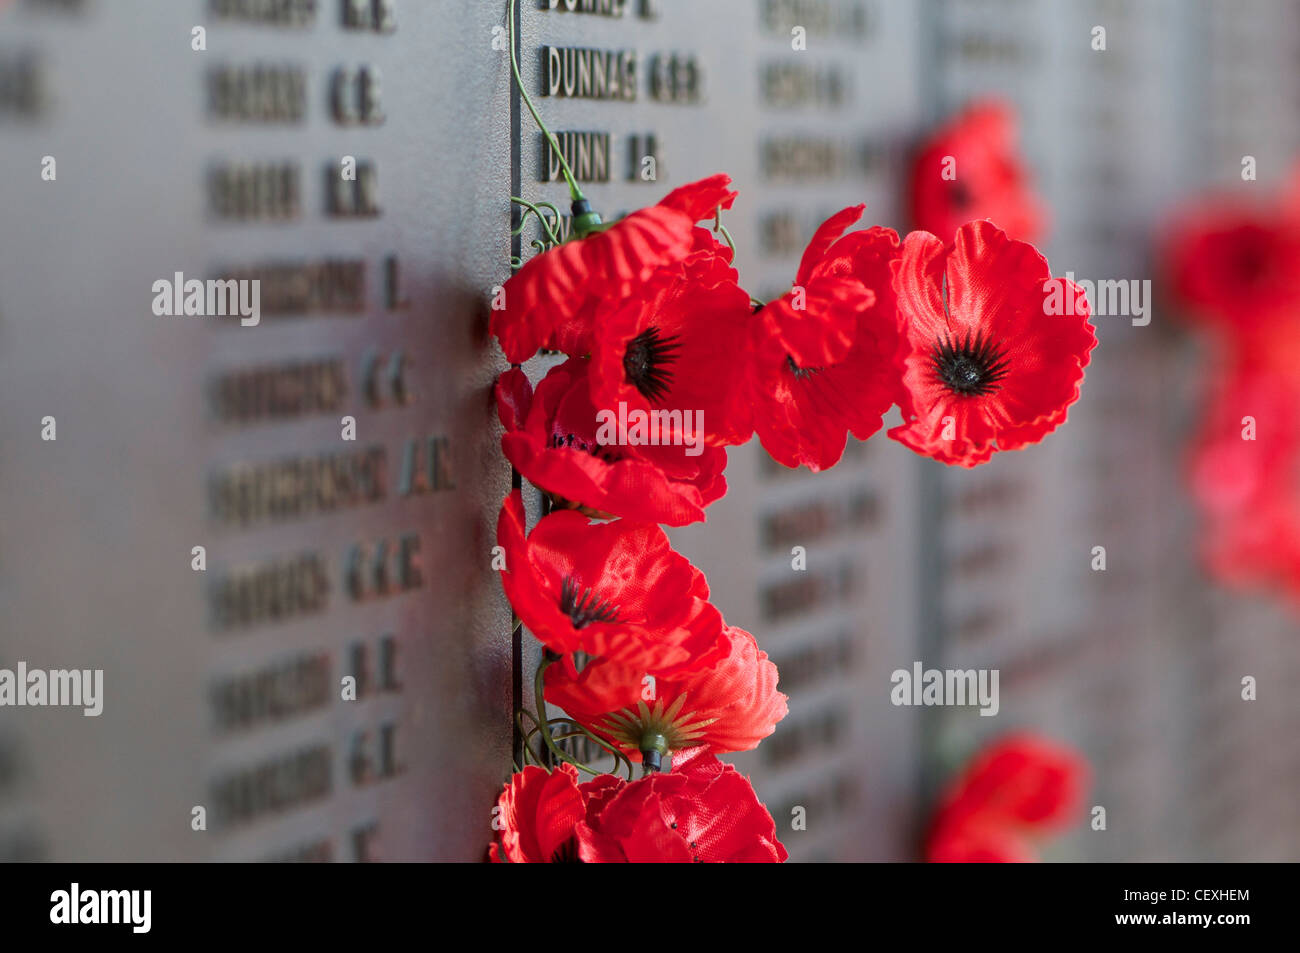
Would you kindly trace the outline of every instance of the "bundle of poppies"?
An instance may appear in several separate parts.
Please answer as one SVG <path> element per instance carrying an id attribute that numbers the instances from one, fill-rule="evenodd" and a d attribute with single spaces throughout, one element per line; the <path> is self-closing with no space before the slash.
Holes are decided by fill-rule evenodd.
<path id="1" fill-rule="evenodd" d="M 535 682 L 538 713 L 520 712 L 523 759 L 493 811 L 494 861 L 783 861 L 788 855 L 747 779 L 716 755 L 755 748 L 788 712 L 775 667 L 750 633 L 728 624 L 711 601 L 706 577 L 672 548 L 663 528 L 705 520 L 705 508 L 725 494 L 726 449 L 757 436 L 769 455 L 786 466 L 822 471 L 841 459 L 848 437 L 870 438 L 896 405 L 903 421 L 888 434 L 920 454 L 969 467 L 1039 441 L 1064 421 L 1096 342 L 1085 297 L 1051 274 L 1044 256 L 987 220 L 969 221 L 942 237 L 918 230 L 902 239 L 888 227 L 857 228 L 865 206 L 847 207 L 816 229 L 786 295 L 764 304 L 743 289 L 733 264 L 734 245 L 721 217 L 737 198 L 724 174 L 677 188 L 656 205 L 605 224 L 584 196 L 555 146 L 573 200 L 570 237 L 561 243 L 558 209 L 513 198 L 538 223 L 538 250 L 494 296 L 491 328 L 512 367 L 499 377 L 495 392 L 505 455 L 520 476 L 542 492 L 544 514 L 529 533 L 520 489 L 506 499 L 497 525 L 503 587 L 518 619 L 546 648 Z M 936 179 L 945 207 L 976 210 L 989 202 L 1010 215 L 1020 181 L 1006 136 L 980 127 L 960 195 L 945 167 Z M 614 773 L 600 773 L 572 757 L 572 739 L 584 739 L 614 760 Z M 541 351 L 563 354 L 534 389 L 520 366 Z M 1078 302 L 1064 314 L 1047 306 L 1051 299 Z M 974 114 L 976 123 L 1001 122 L 1000 115 Z M 547 717 L 547 702 L 562 709 L 565 717 Z"/>

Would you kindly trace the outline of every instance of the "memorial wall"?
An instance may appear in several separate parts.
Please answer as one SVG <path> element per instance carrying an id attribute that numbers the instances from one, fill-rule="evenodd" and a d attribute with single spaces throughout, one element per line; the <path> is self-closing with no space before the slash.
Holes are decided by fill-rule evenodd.
<path id="1" fill-rule="evenodd" d="M 538 235 L 529 224 L 512 240 L 511 195 L 569 206 L 558 163 L 512 87 L 505 0 L 191 0 L 129 4 L 98 0 L 12 0 L 0 13 L 0 667 L 102 670 L 102 709 L 13 707 L 0 710 L 0 860 L 480 861 L 492 836 L 489 812 L 520 751 L 512 712 L 530 701 L 537 643 L 516 632 L 491 557 L 500 505 L 512 482 L 490 389 L 506 362 L 488 332 L 491 298 Z M 1300 853 L 1300 720 L 1285 688 L 1300 674 L 1295 611 L 1220 591 L 1199 575 L 1181 457 L 1196 398 L 1186 378 L 1196 345 L 1172 330 L 1158 296 L 1150 326 L 1097 316 L 1099 345 L 1067 427 L 1040 445 L 973 470 L 943 467 L 878 434 L 821 475 L 780 467 L 754 441 L 729 451 L 728 493 L 700 524 L 670 531 L 673 544 L 708 574 L 715 604 L 777 662 L 790 713 L 758 750 L 727 757 L 752 779 L 794 861 L 917 859 L 932 798 L 981 741 L 1020 726 L 1075 744 L 1094 765 L 1089 803 L 1107 806 L 1106 831 L 1080 826 L 1044 854 L 1060 860 L 1294 860 Z M 788 290 L 811 232 L 835 210 L 865 201 L 867 222 L 908 230 L 904 185 L 916 142 L 970 98 L 997 94 L 1017 106 L 1022 146 L 1053 219 L 1043 249 L 1057 276 L 1150 278 L 1153 223 L 1190 192 L 1233 180 L 1246 151 L 1274 186 L 1300 151 L 1300 123 L 1276 119 L 1295 105 L 1300 17 L 1286 2 L 986 0 L 521 0 L 514 27 L 522 78 L 589 198 L 607 220 L 654 203 L 674 187 L 725 171 L 740 195 L 725 217 L 743 281 L 764 301 Z M 1000 670 L 1000 713 L 891 705 L 890 673 L 914 664 Z M 1253 708 L 1237 702 L 1239 673 L 1268 684 Z M 534 381 L 561 358 L 542 356 L 525 366 Z M 1105 55 L 1088 47 L 1094 24 L 1107 25 Z M 1106 547 L 1108 571 L 1090 568 L 1094 546 Z"/>

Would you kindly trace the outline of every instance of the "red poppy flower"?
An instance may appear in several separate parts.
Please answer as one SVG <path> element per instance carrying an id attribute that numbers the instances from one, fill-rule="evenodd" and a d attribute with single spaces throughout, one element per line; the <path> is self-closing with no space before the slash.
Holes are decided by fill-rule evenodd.
<path id="1" fill-rule="evenodd" d="M 1261 326 L 1285 323 L 1296 277 L 1300 277 L 1300 219 L 1271 209 L 1252 208 L 1230 200 L 1218 200 L 1185 215 L 1171 227 L 1165 243 L 1164 266 L 1177 296 L 1191 307 L 1199 318 L 1230 330 L 1245 331 Z"/>
<path id="2" fill-rule="evenodd" d="M 551 369 L 533 395 L 522 372 L 515 368 L 502 375 L 497 385 L 498 409 L 507 431 L 502 440 L 503 453 L 523 476 L 553 497 L 559 506 L 578 508 L 592 516 L 619 516 L 676 526 L 706 519 L 703 507 L 725 494 L 726 450 L 705 444 L 686 433 L 681 443 L 628 445 L 627 433 L 611 426 L 617 440 L 611 442 L 591 400 L 587 359 L 575 358 Z"/>
<path id="3" fill-rule="evenodd" d="M 546 863 L 579 862 L 576 825 L 600 810 L 606 800 L 627 784 L 625 780 L 612 775 L 601 775 L 580 784 L 577 769 L 567 763 L 558 765 L 553 771 L 531 765 L 513 775 L 500 796 L 494 824 L 500 831 L 499 841 L 489 845 L 489 859 L 496 863 Z"/>
<path id="4" fill-rule="evenodd" d="M 644 863 L 702 862 L 757 863 L 783 863 L 789 855 L 776 837 L 775 822 L 755 794 L 749 781 L 732 767 L 699 749 L 681 755 L 670 773 L 655 773 L 608 792 L 597 809 L 575 827 L 579 858 L 585 862 Z"/>
<path id="5" fill-rule="evenodd" d="M 815 472 L 833 466 L 842 456 L 849 432 L 859 439 L 867 439 L 881 427 L 883 417 L 898 397 L 896 300 L 891 285 L 890 262 L 899 252 L 898 236 L 891 230 L 877 227 L 840 236 L 861 214 L 863 205 L 841 211 L 821 226 L 803 256 L 794 291 L 762 308 L 752 325 L 754 342 L 752 380 L 755 431 L 771 457 L 789 468 L 805 465 Z"/>
<path id="6" fill-rule="evenodd" d="M 533 765 L 514 775 L 499 798 L 495 823 L 500 829 L 499 843 L 490 844 L 489 852 L 492 862 L 529 863 L 547 863 L 577 860 L 573 827 L 586 816 L 586 802 L 579 784 L 577 769 L 563 763 L 553 773 Z"/>
<path id="7" fill-rule="evenodd" d="M 971 826 L 958 828 L 952 827 L 936 831 L 927 848 L 927 861 L 931 863 L 1030 863 L 1039 860 L 1031 843 L 1015 830 L 999 826 L 984 827 Z"/>
<path id="8" fill-rule="evenodd" d="M 1205 517 L 1201 548 L 1206 567 L 1218 580 L 1241 589 L 1280 584 L 1300 593 L 1300 420 L 1295 409 L 1300 402 L 1300 382 L 1287 372 L 1253 359 L 1237 362 L 1211 392 L 1208 411 L 1190 461 L 1191 487 Z"/>
<path id="9" fill-rule="evenodd" d="M 622 520 L 594 524 L 578 512 L 567 510 L 546 515 L 525 537 L 522 497 L 517 489 L 507 497 L 498 521 L 498 542 L 505 550 L 506 570 L 501 574 L 504 590 L 517 615 L 539 640 L 574 664 L 568 653 L 579 651 L 620 661 L 647 674 L 664 675 L 715 662 L 723 652 L 721 614 L 708 602 L 709 590 L 704 575 L 673 549 L 659 525 Z"/>
<path id="10" fill-rule="evenodd" d="M 989 219 L 1015 239 L 1035 242 L 1045 230 L 1046 214 L 1031 188 L 1029 176 L 1017 150 L 1014 113 L 1009 105 L 995 100 L 974 104 L 937 132 L 917 154 L 909 187 L 913 227 L 938 235 L 946 242 L 964 223 L 977 219 Z"/>
<path id="11" fill-rule="evenodd" d="M 1034 859 L 1025 837 L 1047 833 L 1068 824 L 1079 812 L 1089 771 L 1085 760 L 1071 749 L 1034 735 L 1022 734 L 1004 738 L 978 754 L 949 789 L 935 817 L 927 853 L 930 860 L 974 860 L 997 861 Z"/>
<path id="12" fill-rule="evenodd" d="M 1236 518 L 1208 518 L 1201 531 L 1200 554 L 1207 571 L 1221 584 L 1243 592 L 1273 590 L 1300 600 L 1300 502 L 1293 491 L 1283 493 L 1280 487 L 1271 487 L 1254 501 L 1253 505 Z"/>
<path id="13" fill-rule="evenodd" d="M 695 256 L 679 271 L 662 270 L 650 281 L 630 291 L 620 306 L 599 312 L 592 332 L 591 400 L 598 409 L 635 416 L 664 412 L 691 412 L 708 444 L 719 446 L 746 442 L 753 433 L 752 411 L 744 387 L 748 361 L 748 337 L 751 315 L 750 298 L 735 282 L 728 253 L 707 246 L 714 239 L 702 235 Z"/>
<path id="14" fill-rule="evenodd" d="M 714 665 L 646 683 L 644 672 L 607 659 L 593 660 L 577 676 L 555 665 L 547 669 L 545 677 L 545 700 L 561 707 L 568 715 L 625 751 L 636 762 L 644 749 L 664 754 L 696 747 L 719 753 L 754 749 L 787 713 L 787 696 L 777 691 L 778 669 L 758 647 L 751 633 L 729 626 L 723 632 L 725 656 Z"/>
<path id="15" fill-rule="evenodd" d="M 1225 518 L 1241 516 L 1277 485 L 1292 486 L 1289 479 L 1300 452 L 1300 381 L 1253 361 L 1237 363 L 1213 384 L 1192 459 L 1192 489 L 1199 502 L 1210 514 Z"/>
<path id="16" fill-rule="evenodd" d="M 1096 340 L 1085 295 L 1070 281 L 1052 278 L 1046 260 L 1029 244 L 1011 240 L 990 222 L 971 222 L 959 229 L 953 247 L 924 232 L 913 232 L 904 240 L 902 256 L 892 264 L 901 335 L 898 361 L 903 365 L 902 424 L 888 434 L 916 451 L 948 463 L 971 467 L 988 460 L 995 450 L 1017 450 L 1037 442 L 1065 421 L 1067 407 L 1078 398 L 1080 384 Z"/>
<path id="17" fill-rule="evenodd" d="M 657 269 L 680 264 L 699 251 L 696 222 L 733 203 L 735 194 L 727 189 L 730 178 L 720 174 L 676 189 L 657 205 L 637 211 L 584 238 L 567 241 L 529 260 L 504 285 L 504 309 L 492 311 L 491 327 L 510 363 L 523 363 L 541 347 L 565 351 L 574 357 L 587 353 L 591 348 L 590 332 L 594 311 L 602 304 L 618 301 L 648 280 Z"/>

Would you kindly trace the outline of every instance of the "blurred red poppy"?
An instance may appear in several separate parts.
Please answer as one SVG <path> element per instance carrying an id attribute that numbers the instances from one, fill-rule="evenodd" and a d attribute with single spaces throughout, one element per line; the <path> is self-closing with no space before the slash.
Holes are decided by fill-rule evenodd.
<path id="1" fill-rule="evenodd" d="M 1279 210 L 1250 207 L 1229 199 L 1217 199 L 1186 213 L 1170 227 L 1163 251 L 1164 267 L 1177 298 L 1191 309 L 1193 316 L 1227 331 L 1247 332 L 1260 327 L 1279 324 L 1287 319 L 1295 280 L 1300 277 L 1300 217 Z"/>
<path id="2" fill-rule="evenodd" d="M 1300 418 L 1295 410 L 1300 401 L 1300 382 L 1293 373 L 1252 357 L 1231 362 L 1227 371 L 1211 385 L 1205 414 L 1190 457 L 1191 489 L 1206 518 L 1200 547 L 1207 567 L 1222 582 L 1243 589 L 1282 585 L 1300 596 Z"/>
<path id="3" fill-rule="evenodd" d="M 965 861 L 1004 862 L 1036 859 L 1026 837 L 1040 836 L 1068 825 L 1080 811 L 1089 774 L 1087 763 L 1072 749 L 1033 734 L 1017 734 L 1002 739 L 980 752 L 949 787 L 934 818 L 927 847 L 929 861 Z"/>
<path id="4" fill-rule="evenodd" d="M 973 220 L 988 219 L 1015 239 L 1032 242 L 1041 238 L 1046 228 L 1046 212 L 1033 191 L 1030 177 L 1017 148 L 1014 111 L 1008 103 L 990 100 L 972 104 L 933 135 L 919 151 L 913 165 L 909 187 L 911 214 L 914 227 L 937 235 L 947 243 L 961 226 Z"/>

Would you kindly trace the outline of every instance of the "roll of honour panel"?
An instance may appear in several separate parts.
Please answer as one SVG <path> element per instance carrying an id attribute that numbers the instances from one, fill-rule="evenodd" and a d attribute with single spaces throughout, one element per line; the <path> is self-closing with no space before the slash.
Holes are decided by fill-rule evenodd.
<path id="1" fill-rule="evenodd" d="M 509 613 L 489 561 L 495 514 L 509 484 L 487 395 L 497 367 L 484 332 L 490 289 L 508 273 L 509 62 L 492 41 L 502 13 L 482 5 L 323 1 L 270 5 L 215 0 L 126 10 L 102 4 L 21 4 L 4 16 L 5 97 L 39 118 L 10 122 L 1 145 L 7 218 L 0 274 L 5 406 L 3 487 L 6 500 L 5 656 L 104 670 L 104 714 L 72 721 L 56 711 L 26 711 L 1 726 L 17 767 L 8 794 L 21 808 L 22 838 L 0 840 L 9 855 L 78 860 L 138 859 L 479 860 L 490 831 L 490 806 L 511 760 Z M 57 418 L 57 441 L 39 440 L 44 415 Z M 58 160 L 53 182 L 39 176 L 42 155 Z"/>

